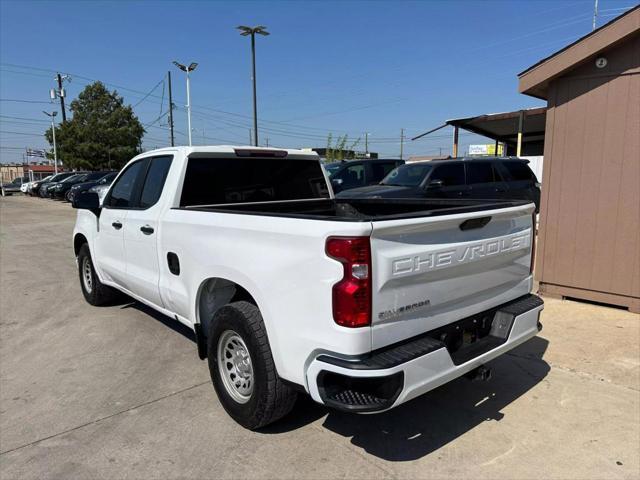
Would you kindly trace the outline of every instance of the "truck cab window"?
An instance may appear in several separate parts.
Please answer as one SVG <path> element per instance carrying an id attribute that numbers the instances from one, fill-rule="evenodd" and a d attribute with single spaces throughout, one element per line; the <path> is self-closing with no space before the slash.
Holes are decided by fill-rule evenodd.
<path id="1" fill-rule="evenodd" d="M 161 157 L 154 157 L 152 160 L 147 173 L 140 200 L 140 207 L 145 208 L 153 206 L 159 200 L 173 157 L 171 156 L 163 156 Z"/>
<path id="2" fill-rule="evenodd" d="M 195 157 L 188 160 L 180 205 L 186 206 L 303 199 L 328 198 L 329 195 L 320 163 L 316 160 L 299 160 L 264 158 L 217 158 Z"/>
<path id="3" fill-rule="evenodd" d="M 140 173 L 143 166 L 146 162 L 143 159 L 130 165 L 116 181 L 109 196 L 105 202 L 105 206 L 116 208 L 129 208 L 133 206 L 132 203 L 135 198 L 134 191 L 137 182 L 136 181 Z"/>

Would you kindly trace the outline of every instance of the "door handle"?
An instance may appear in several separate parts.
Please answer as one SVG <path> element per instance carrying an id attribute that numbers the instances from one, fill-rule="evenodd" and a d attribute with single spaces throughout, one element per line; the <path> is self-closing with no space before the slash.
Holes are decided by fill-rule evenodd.
<path id="1" fill-rule="evenodd" d="M 506 191 L 504 188 L 496 188 L 495 191 L 499 193 L 502 193 Z"/>
<path id="2" fill-rule="evenodd" d="M 145 225 L 141 227 L 140 228 L 141 232 L 145 234 L 145 235 L 149 235 L 154 233 L 154 229 L 150 226 L 149 225 Z"/>
<path id="3" fill-rule="evenodd" d="M 122 223 L 118 221 L 116 221 L 112 223 L 112 227 L 118 230 L 122 228 Z"/>

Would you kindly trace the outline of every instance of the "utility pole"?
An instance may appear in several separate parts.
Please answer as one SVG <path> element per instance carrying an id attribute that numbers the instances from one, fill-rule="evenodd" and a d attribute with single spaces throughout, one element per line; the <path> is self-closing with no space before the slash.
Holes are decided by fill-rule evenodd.
<path id="1" fill-rule="evenodd" d="M 269 146 L 269 138 L 267 137 L 265 137 L 265 141 L 267 149 Z"/>
<path id="2" fill-rule="evenodd" d="M 368 157 L 368 134 L 369 133 L 365 132 L 365 157 Z"/>
<path id="3" fill-rule="evenodd" d="M 172 72 L 168 71 L 168 87 L 169 109 L 169 117 L 170 139 L 170 143 L 173 148 L 174 145 L 174 130 L 173 111 L 172 90 L 171 77 L 171 73 Z"/>
<path id="4" fill-rule="evenodd" d="M 592 30 L 595 30 L 596 28 L 596 24 L 598 12 L 598 0 L 595 0 L 594 7 L 593 19 L 592 26 Z"/>
<path id="5" fill-rule="evenodd" d="M 253 140 L 254 146 L 258 146 L 258 135 L 257 112 L 256 74 L 255 49 L 255 34 L 266 36 L 270 35 L 270 33 L 266 31 L 266 26 L 260 26 L 252 27 L 244 26 L 238 26 L 237 29 L 240 30 L 242 36 L 251 36 L 252 71 L 253 91 Z"/>
<path id="6" fill-rule="evenodd" d="M 400 160 L 403 160 L 403 151 L 404 133 L 404 128 L 401 128 L 400 143 Z"/>
<path id="7" fill-rule="evenodd" d="M 249 141 L 248 145 L 252 145 L 252 129 L 250 128 L 248 129 L 249 133 Z"/>
<path id="8" fill-rule="evenodd" d="M 58 93 L 60 100 L 62 118 L 62 122 L 65 123 L 66 121 L 66 116 L 65 105 L 64 101 L 65 93 L 62 86 L 62 75 L 59 73 L 57 73 Z"/>

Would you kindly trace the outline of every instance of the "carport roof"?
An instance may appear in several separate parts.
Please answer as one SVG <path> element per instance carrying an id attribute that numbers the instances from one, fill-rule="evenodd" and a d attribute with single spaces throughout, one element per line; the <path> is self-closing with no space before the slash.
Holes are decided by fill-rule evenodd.
<path id="1" fill-rule="evenodd" d="M 448 120 L 447 125 L 455 126 L 474 133 L 502 142 L 514 145 L 517 141 L 519 116 L 522 111 L 524 114 L 523 132 L 524 142 L 532 142 L 544 140 L 546 116 L 546 107 L 537 107 L 528 109 L 508 112 L 480 115 L 479 116 Z"/>

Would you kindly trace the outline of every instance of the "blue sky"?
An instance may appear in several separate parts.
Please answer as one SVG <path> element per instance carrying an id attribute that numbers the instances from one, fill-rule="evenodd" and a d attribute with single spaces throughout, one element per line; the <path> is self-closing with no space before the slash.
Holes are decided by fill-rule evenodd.
<path id="1" fill-rule="evenodd" d="M 249 40 L 236 32 L 236 25 L 266 25 L 272 35 L 256 38 L 260 143 L 290 147 L 325 146 L 327 133 L 346 134 L 355 139 L 369 132 L 370 149 L 386 156 L 398 156 L 401 127 L 410 138 L 451 118 L 537 106 L 542 102 L 517 93 L 517 73 L 590 31 L 594 0 L 539 1 L 301 2 L 192 2 L 186 1 L 46 2 L 1 0 L 0 4 L 0 162 L 22 160 L 22 147 L 46 147 L 42 134 L 46 126 L 42 109 L 59 109 L 59 105 L 47 105 L 55 71 L 71 74 L 72 82 L 66 85 L 69 101 L 94 78 L 119 91 L 147 126 L 145 149 L 168 145 L 167 112 L 166 71 L 172 70 L 177 141 L 186 144 L 185 75 L 170 64 L 172 60 L 200 62 L 192 77 L 194 144 L 247 143 L 252 120 Z M 405 154 L 450 153 L 450 131 L 443 130 L 425 140 L 405 142 Z M 634 0 L 600 0 L 600 25 L 638 3 Z M 469 143 L 484 143 L 480 137 L 463 135 L 463 151 Z"/>

